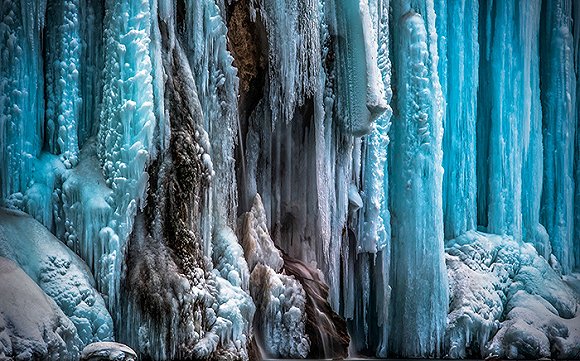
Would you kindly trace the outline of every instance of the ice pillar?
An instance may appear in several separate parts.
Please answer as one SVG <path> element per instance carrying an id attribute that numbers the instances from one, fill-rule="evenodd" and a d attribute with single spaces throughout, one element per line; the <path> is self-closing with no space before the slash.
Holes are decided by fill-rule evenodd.
<path id="1" fill-rule="evenodd" d="M 46 2 L 30 0 L 13 1 L 7 0 L 0 3 L 0 147 L 0 188 L 3 201 L 13 193 L 25 191 L 31 176 L 32 164 L 42 147 L 44 123 L 43 70 L 40 33 L 43 27 Z"/>
<path id="2" fill-rule="evenodd" d="M 443 150 L 443 165 L 444 171 L 443 192 L 444 225 L 445 239 L 452 239 L 474 228 L 476 224 L 476 126 L 479 50 L 478 37 L 478 0 L 452 0 L 447 3 L 447 17 L 454 20 L 446 23 L 447 37 L 445 41 L 447 54 L 440 54 L 440 58 L 447 57 L 447 79 L 446 89 L 447 109 L 444 121 Z M 445 80 L 441 77 L 442 86 Z"/>
<path id="3" fill-rule="evenodd" d="M 46 80 L 47 97 L 46 104 L 47 144 L 49 149 L 52 153 L 60 155 L 68 169 L 77 164 L 79 148 L 77 134 L 77 125 L 80 115 L 81 102 L 79 84 L 80 77 L 79 75 L 81 56 L 80 21 L 79 16 L 79 0 L 57 0 L 48 2 L 47 15 L 51 20 L 47 26 L 46 47 Z"/>
<path id="4" fill-rule="evenodd" d="M 573 2 L 574 34 L 575 63 L 576 73 L 576 127 L 576 142 L 575 165 L 575 232 L 574 234 L 575 264 L 577 268 L 580 264 L 580 108 L 579 110 L 580 104 L 580 2 Z"/>
<path id="5" fill-rule="evenodd" d="M 523 240 L 532 243 L 540 254 L 548 259 L 551 250 L 545 229 L 540 224 L 540 205 L 542 190 L 542 177 L 538 176 L 543 172 L 542 118 L 542 112 L 540 98 L 539 30 L 540 24 L 541 0 L 530 1 L 520 0 L 519 22 L 520 26 L 519 37 L 522 48 L 522 64 L 519 68 L 522 72 L 522 95 L 517 98 L 522 107 L 522 222 Z"/>
<path id="6" fill-rule="evenodd" d="M 395 109 L 396 116 L 393 121 L 391 194 L 396 194 L 391 198 L 392 234 L 392 264 L 391 283 L 393 290 L 391 303 L 393 312 L 391 327 L 391 350 L 394 354 L 407 357 L 422 357 L 440 355 L 447 315 L 448 299 L 447 278 L 443 255 L 442 169 L 442 150 L 441 93 L 437 71 L 437 36 L 435 28 L 435 15 L 432 1 L 396 3 L 393 9 L 396 98 Z"/>
<path id="7" fill-rule="evenodd" d="M 544 56 L 541 63 L 543 124 L 544 146 L 544 179 L 541 212 L 541 219 L 549 235 L 553 253 L 560 262 L 563 273 L 570 273 L 574 267 L 573 233 L 574 215 L 574 183 L 573 174 L 576 113 L 575 105 L 576 93 L 576 80 L 574 74 L 574 54 L 572 32 L 572 2 L 567 0 L 544 1 L 543 28 L 541 42 L 541 51 Z"/>

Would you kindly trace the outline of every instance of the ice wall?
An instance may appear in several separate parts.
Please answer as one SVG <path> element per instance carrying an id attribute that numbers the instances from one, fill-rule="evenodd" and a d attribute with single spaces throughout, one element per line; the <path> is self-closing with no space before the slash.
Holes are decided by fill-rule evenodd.
<path id="1" fill-rule="evenodd" d="M 442 251 L 443 246 L 442 177 L 442 98 L 437 69 L 437 35 L 435 30 L 433 2 L 426 2 L 394 4 L 393 17 L 395 23 L 394 44 L 397 95 L 393 131 L 390 192 L 397 196 L 391 197 L 392 255 L 392 271 L 391 275 L 393 319 L 390 328 L 396 330 L 391 335 L 392 352 L 398 355 L 424 357 L 441 355 L 444 329 L 446 322 L 448 298 L 447 280 Z"/>
<path id="2" fill-rule="evenodd" d="M 508 0 L 280 0 L 126 1 L 52 0 L 45 2 L 3 1 L 0 7 L 0 181 L 2 205 L 26 211 L 78 254 L 93 272 L 98 290 L 103 293 L 116 328 L 115 338 L 132 346 L 143 358 L 252 358 L 260 347 L 274 357 L 305 357 L 342 355 L 350 332 L 350 352 L 370 356 L 480 356 L 492 349 L 509 356 L 528 354 L 524 343 L 508 351 L 509 342 L 528 335 L 517 320 L 520 315 L 530 321 L 544 357 L 548 323 L 540 323 L 527 312 L 542 301 L 515 288 L 508 301 L 492 291 L 495 280 L 484 261 L 468 261 L 478 250 L 480 238 L 469 236 L 477 228 L 510 254 L 500 260 L 515 270 L 521 259 L 510 256 L 516 248 L 529 255 L 531 242 L 539 254 L 520 277 L 548 271 L 556 289 L 565 288 L 557 272 L 570 273 L 580 254 L 580 132 L 573 132 L 578 125 L 578 29 L 579 7 L 574 1 Z M 447 277 L 451 278 L 452 312 L 447 316 Z M 460 239 L 467 243 L 461 251 L 442 248 Z M 467 281 L 484 273 L 482 288 Z M 573 336 L 560 345 L 572 353 Z M 505 322 L 505 329 L 494 338 L 497 322 Z M 561 325 L 572 325 L 575 319 L 565 318 Z M 325 319 L 315 331 L 317 316 Z M 487 349 L 472 346 L 485 341 Z M 341 348 L 333 354 L 327 345 Z"/>
<path id="3" fill-rule="evenodd" d="M 549 235 L 554 255 L 558 258 L 564 273 L 570 273 L 574 267 L 573 229 L 574 219 L 574 180 L 573 176 L 575 135 L 577 111 L 575 102 L 576 96 L 576 80 L 574 74 L 574 53 L 572 31 L 572 1 L 552 1 L 543 3 L 544 16 L 541 48 L 545 55 L 541 60 L 543 128 L 544 154 L 544 184 L 542 196 L 541 219 Z"/>

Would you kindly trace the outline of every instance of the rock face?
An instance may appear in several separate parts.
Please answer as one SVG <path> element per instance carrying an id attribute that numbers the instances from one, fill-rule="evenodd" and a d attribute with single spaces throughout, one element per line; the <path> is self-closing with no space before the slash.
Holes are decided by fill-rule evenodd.
<path id="1" fill-rule="evenodd" d="M 83 345 L 72 322 L 66 317 L 51 298 L 46 295 L 38 285 L 20 268 L 12 261 L 0 256 L 0 359 L 37 360 L 77 360 Z"/>

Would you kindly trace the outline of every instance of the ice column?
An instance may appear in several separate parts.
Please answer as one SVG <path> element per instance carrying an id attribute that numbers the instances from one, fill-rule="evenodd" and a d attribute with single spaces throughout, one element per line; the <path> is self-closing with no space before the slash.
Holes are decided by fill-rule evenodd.
<path id="1" fill-rule="evenodd" d="M 396 89 L 395 118 L 393 122 L 391 193 L 397 197 L 391 197 L 392 237 L 392 264 L 391 283 L 393 290 L 391 303 L 393 312 L 391 327 L 391 350 L 394 354 L 406 357 L 440 356 L 447 316 L 448 298 L 447 277 L 443 255 L 442 168 L 442 98 L 437 71 L 437 36 L 435 28 L 435 15 L 432 1 L 394 3 L 393 13 L 394 29 L 394 42 Z"/>
<path id="2" fill-rule="evenodd" d="M 46 1 L 27 0 L 15 1 L 7 0 L 0 3 L 0 156 L 0 188 L 3 201 L 13 193 L 25 191 L 30 180 L 33 160 L 39 153 L 42 147 L 44 123 L 43 72 L 40 35 L 44 22 Z"/>
<path id="3" fill-rule="evenodd" d="M 579 110 L 580 104 L 580 3 L 573 2 L 574 46 L 576 56 L 575 58 L 576 80 L 576 105 L 577 109 L 576 114 L 576 142 L 575 165 L 575 185 L 576 189 L 575 198 L 575 231 L 574 235 L 575 263 L 576 267 L 580 266 L 580 108 Z"/>
<path id="4" fill-rule="evenodd" d="M 541 62 L 543 123 L 544 143 L 544 180 L 541 211 L 541 219 L 550 237 L 553 253 L 560 262 L 563 273 L 570 273 L 574 267 L 573 232 L 574 216 L 573 212 L 574 190 L 573 172 L 576 113 L 575 104 L 576 94 L 576 80 L 574 74 L 574 54 L 572 34 L 572 2 L 568 0 L 556 0 L 544 2 L 543 28 L 541 42 L 541 50 L 544 55 Z"/>
<path id="5" fill-rule="evenodd" d="M 71 168 L 77 164 L 79 148 L 77 136 L 77 125 L 80 116 L 81 100 L 79 92 L 79 75 L 81 56 L 81 46 L 79 16 L 79 0 L 60 0 L 48 2 L 47 15 L 50 20 L 47 27 L 46 63 L 46 86 L 47 92 L 46 107 L 47 141 L 49 149 L 52 153 L 60 155 L 66 167 Z"/>
<path id="6" fill-rule="evenodd" d="M 364 340 L 366 344 L 359 347 L 369 348 L 369 344 L 377 345 L 377 354 L 384 357 L 387 355 L 388 339 L 388 323 L 390 292 L 389 275 L 391 235 L 390 214 L 388 207 L 388 174 L 387 151 L 389 140 L 388 132 L 391 126 L 392 109 L 386 104 L 386 111 L 377 118 L 372 128 L 372 132 L 366 137 L 364 160 L 362 172 L 363 207 L 360 214 L 360 234 L 357 239 L 357 254 L 368 253 L 357 257 L 357 261 L 365 268 L 369 264 L 374 265 L 378 274 L 375 289 L 365 289 L 369 286 L 358 283 L 362 297 L 355 297 L 360 309 L 366 309 L 367 313 L 356 321 L 368 335 L 352 335 L 354 342 L 358 340 Z M 390 84 L 391 80 L 391 62 L 389 58 L 389 0 L 374 0 L 369 2 L 369 9 L 376 38 L 377 62 L 384 88 L 385 104 L 390 102 L 392 95 Z M 375 339 L 368 339 L 369 322 L 366 320 L 375 320 L 380 332 Z M 377 318 L 370 314 L 373 310 L 370 305 L 374 303 L 372 297 L 376 297 Z"/>
<path id="7" fill-rule="evenodd" d="M 440 54 L 440 58 L 447 57 L 447 79 L 441 77 L 442 87 L 445 85 L 447 104 L 447 110 L 444 119 L 443 152 L 443 166 L 444 170 L 443 193 L 444 221 L 445 239 L 452 239 L 474 228 L 476 224 L 476 124 L 479 50 L 478 37 L 478 0 L 452 0 L 447 3 L 447 17 L 453 21 L 446 22 L 447 39 L 441 40 L 445 43 L 447 54 Z"/>
<path id="8" fill-rule="evenodd" d="M 486 135 L 478 138 L 478 147 L 487 148 L 487 155 L 477 160 L 483 169 L 488 164 L 487 172 L 483 171 L 478 181 L 487 192 L 480 195 L 487 198 L 480 206 L 487 214 L 487 222 L 482 222 L 490 233 L 511 235 L 519 239 L 521 235 L 522 214 L 521 209 L 521 130 L 522 122 L 517 100 L 521 95 L 518 87 L 521 77 L 514 76 L 518 71 L 519 49 L 516 42 L 517 38 L 517 3 L 512 1 L 489 1 L 482 4 L 482 17 L 491 18 L 485 25 L 482 47 L 481 76 L 479 111 L 478 120 L 481 132 Z"/>
<path id="9" fill-rule="evenodd" d="M 520 29 L 519 34 L 519 41 L 522 47 L 522 64 L 519 68 L 522 72 L 522 95 L 516 99 L 522 107 L 522 213 L 523 240 L 534 244 L 539 254 L 548 259 L 551 250 L 545 229 L 540 223 L 540 205 L 542 190 L 542 179 L 539 175 L 543 172 L 542 119 L 542 112 L 540 98 L 540 78 L 539 45 L 541 0 L 530 1 L 522 0 L 518 2 L 520 7 L 519 16 Z"/>
<path id="10" fill-rule="evenodd" d="M 144 196 L 148 178 L 145 168 L 149 158 L 149 148 L 151 144 L 155 120 L 153 112 L 152 66 L 149 53 L 150 33 L 150 12 L 148 0 L 133 0 L 129 2 L 119 2 L 111 0 L 105 3 L 106 12 L 104 22 L 104 51 L 105 55 L 103 75 L 103 99 L 98 136 L 98 153 L 107 185 L 114 190 L 110 201 L 115 209 L 114 234 L 110 236 L 111 242 L 111 257 L 108 276 L 110 303 L 114 300 L 113 289 L 118 289 L 122 251 L 127 238 L 133 227 L 133 221 L 137 207 Z"/>

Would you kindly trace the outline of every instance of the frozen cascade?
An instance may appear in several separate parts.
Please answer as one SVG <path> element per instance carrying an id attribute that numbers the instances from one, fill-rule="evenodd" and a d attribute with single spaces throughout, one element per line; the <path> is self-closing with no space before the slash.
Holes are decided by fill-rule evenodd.
<path id="1" fill-rule="evenodd" d="M 544 186 L 542 194 L 541 219 L 549 235 L 553 252 L 560 263 L 564 273 L 570 273 L 574 268 L 573 228 L 574 220 L 574 180 L 573 176 L 575 132 L 577 112 L 574 99 L 576 99 L 576 89 L 574 73 L 574 54 L 572 32 L 572 1 L 553 1 L 544 4 L 545 12 L 541 42 L 541 48 L 549 55 L 541 59 L 542 90 L 541 94 L 543 115 L 544 149 Z"/>
<path id="2" fill-rule="evenodd" d="M 9 318 L 22 324 L 0 327 L 0 357 L 13 354 L 76 358 L 87 342 L 107 340 L 127 343 L 141 358 L 174 359 L 250 360 L 265 357 L 433 357 L 574 358 L 580 353 L 578 321 L 580 282 L 574 267 L 580 265 L 580 138 L 578 113 L 580 6 L 573 0 L 122 0 L 3 0 L 0 5 L 0 205 L 30 214 L 0 210 L 0 255 L 16 261 L 30 280 L 3 263 L 0 273 L 15 295 L 24 295 L 14 286 L 19 278 L 47 315 L 27 323 L 2 301 L 0 324 Z M 13 332 L 44 327 L 45 334 L 24 332 L 25 342 Z"/>

